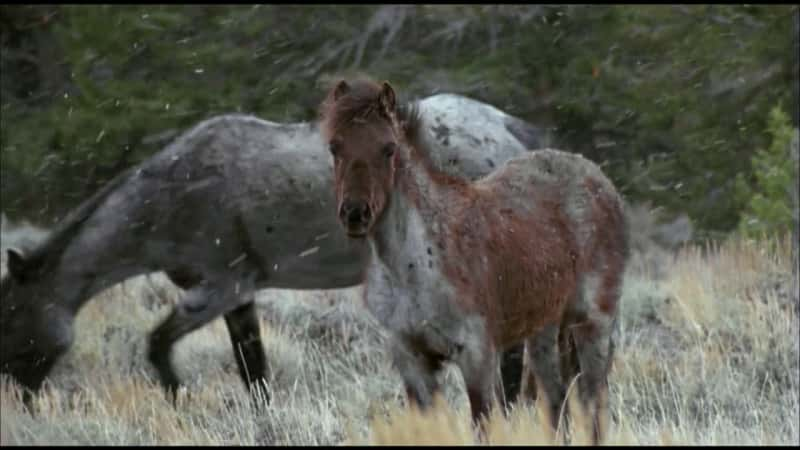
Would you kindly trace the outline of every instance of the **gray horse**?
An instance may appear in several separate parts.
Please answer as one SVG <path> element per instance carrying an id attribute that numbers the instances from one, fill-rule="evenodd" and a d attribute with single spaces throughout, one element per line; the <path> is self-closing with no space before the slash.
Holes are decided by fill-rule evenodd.
<path id="1" fill-rule="evenodd" d="M 73 344 L 73 320 L 82 306 L 99 291 L 135 275 L 163 270 L 186 293 L 169 315 L 150 335 L 149 357 L 166 389 L 174 394 L 180 383 L 170 363 L 171 348 L 178 339 L 223 314 L 228 329 L 241 377 L 248 386 L 265 378 L 267 366 L 254 303 L 254 291 L 265 288 L 304 289 L 344 288 L 360 284 L 367 258 L 364 243 L 339 234 L 331 186 L 332 161 L 315 123 L 279 124 L 244 115 L 221 115 L 197 124 L 160 152 L 117 176 L 63 219 L 45 241 L 31 251 L 8 250 L 8 276 L 0 281 L 0 373 L 5 373 L 35 392 L 56 361 Z M 423 120 L 422 138 L 427 142 L 434 164 L 447 172 L 473 181 L 510 158 L 542 146 L 542 131 L 489 105 L 456 95 L 441 94 L 418 101 Z M 517 385 L 521 376 L 518 353 L 511 356 L 509 381 Z"/>

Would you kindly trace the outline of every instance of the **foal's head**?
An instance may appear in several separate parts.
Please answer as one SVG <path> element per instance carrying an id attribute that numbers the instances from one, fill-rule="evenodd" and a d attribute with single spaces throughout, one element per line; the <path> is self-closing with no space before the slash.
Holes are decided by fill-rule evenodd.
<path id="1" fill-rule="evenodd" d="M 394 181 L 396 159 L 395 154 L 400 144 L 401 137 L 395 113 L 396 100 L 394 91 L 388 83 L 377 84 L 369 81 L 355 81 L 351 83 L 342 80 L 330 91 L 322 109 L 324 136 L 334 160 L 334 172 L 338 217 L 349 237 L 363 238 L 371 231 L 387 204 Z"/>

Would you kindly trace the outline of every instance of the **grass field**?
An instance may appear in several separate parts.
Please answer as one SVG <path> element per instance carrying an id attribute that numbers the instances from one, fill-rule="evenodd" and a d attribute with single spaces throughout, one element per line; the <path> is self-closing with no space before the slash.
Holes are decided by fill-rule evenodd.
<path id="1" fill-rule="evenodd" d="M 0 384 L 0 443 L 108 445 L 175 444 L 255 445 L 274 444 L 478 444 L 469 424 L 467 402 L 459 372 L 450 366 L 444 373 L 444 396 L 427 415 L 406 408 L 401 380 L 391 367 L 381 330 L 358 304 L 358 288 L 335 291 L 263 291 L 258 294 L 262 315 L 262 332 L 271 369 L 270 405 L 255 411 L 238 377 L 225 325 L 221 318 L 178 342 L 174 359 L 188 390 L 180 395 L 178 409 L 167 402 L 146 359 L 146 337 L 181 293 L 160 274 L 132 279 L 97 295 L 81 312 L 77 319 L 75 345 L 56 367 L 32 414 L 22 407 L 19 392 L 4 379 Z M 790 260 L 788 239 L 769 238 L 758 241 L 732 240 L 720 245 L 688 246 L 672 257 L 662 255 L 656 273 L 644 257 L 635 258 L 628 272 L 621 304 L 617 350 L 610 378 L 608 443 L 658 445 L 663 444 L 800 445 L 799 299 L 797 270 Z M 554 442 L 543 427 L 537 404 L 514 408 L 507 419 L 496 413 L 488 423 L 489 444 L 548 444 Z M 586 442 L 578 426 L 571 443 Z"/>

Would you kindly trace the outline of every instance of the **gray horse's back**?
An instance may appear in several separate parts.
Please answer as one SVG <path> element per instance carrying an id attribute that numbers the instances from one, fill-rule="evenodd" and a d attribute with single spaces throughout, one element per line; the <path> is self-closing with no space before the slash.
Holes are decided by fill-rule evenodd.
<path id="1" fill-rule="evenodd" d="M 366 256 L 363 246 L 338 232 L 332 189 L 332 160 L 314 123 L 281 124 L 246 115 L 232 114 L 206 120 L 185 133 L 166 149 L 142 167 L 140 175 L 162 185 L 159 203 L 164 220 L 172 218 L 166 226 L 173 229 L 166 244 L 152 244 L 155 248 L 171 245 L 175 255 L 183 255 L 174 246 L 183 242 L 188 248 L 193 243 L 214 242 L 220 237 L 224 248 L 234 236 L 238 241 L 223 257 L 235 259 L 245 252 L 258 260 L 267 280 L 266 287 L 319 289 L 345 287 L 359 283 Z M 474 179 L 485 175 L 510 158 L 526 153 L 529 145 L 537 143 L 538 129 L 489 105 L 459 95 L 443 94 L 424 99 L 418 103 L 424 122 L 423 128 L 435 165 L 456 176 Z M 513 132 L 527 131 L 526 142 L 520 141 Z M 186 223 L 196 224 L 190 235 L 183 231 Z"/>
<path id="2" fill-rule="evenodd" d="M 348 287 L 359 283 L 366 255 L 363 246 L 338 233 L 331 188 L 332 163 L 315 123 L 276 123 L 246 114 L 226 114 L 207 119 L 187 130 L 161 151 L 130 170 L 130 175 L 102 200 L 65 250 L 68 259 L 91 271 L 99 267 L 114 267 L 115 275 L 105 277 L 104 285 L 138 273 L 161 270 L 185 273 L 188 278 L 201 278 L 224 270 L 243 255 L 255 259 L 264 272 L 265 287 L 316 289 Z M 525 153 L 538 137 L 538 129 L 487 104 L 454 94 L 440 94 L 419 101 L 433 163 L 450 174 L 473 180 L 485 175 L 510 158 Z"/>
<path id="3" fill-rule="evenodd" d="M 439 168 L 450 174 L 474 180 L 486 175 L 500 166 L 508 159 L 544 145 L 546 139 L 544 130 L 527 123 L 492 106 L 467 97 L 453 94 L 439 94 L 421 100 L 418 104 L 423 123 L 420 136 L 426 148 L 430 149 L 429 156 L 435 167 Z"/>

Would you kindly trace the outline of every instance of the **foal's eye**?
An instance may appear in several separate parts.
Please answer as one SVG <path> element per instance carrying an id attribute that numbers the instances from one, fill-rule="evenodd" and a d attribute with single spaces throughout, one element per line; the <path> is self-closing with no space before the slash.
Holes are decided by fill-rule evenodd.
<path id="1" fill-rule="evenodd" d="M 382 151 L 384 156 L 388 158 L 392 157 L 395 151 L 396 146 L 397 145 L 393 143 L 389 143 L 384 146 Z"/>

